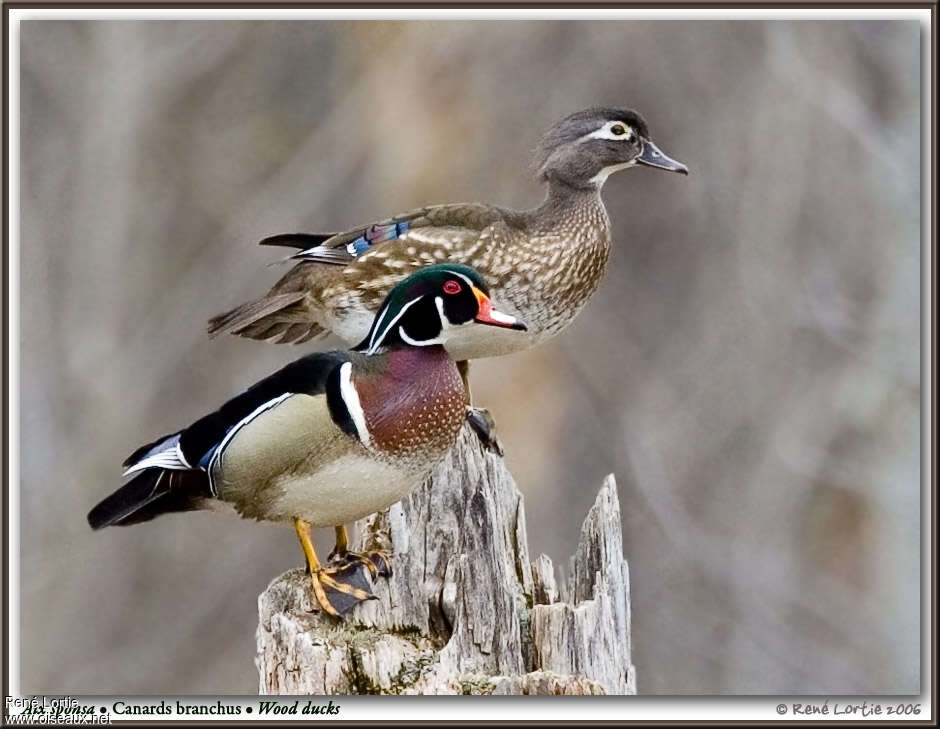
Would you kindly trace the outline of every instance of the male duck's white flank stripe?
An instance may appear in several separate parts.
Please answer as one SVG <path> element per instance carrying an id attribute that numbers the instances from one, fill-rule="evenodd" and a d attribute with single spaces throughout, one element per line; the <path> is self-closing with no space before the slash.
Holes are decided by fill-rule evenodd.
<path id="1" fill-rule="evenodd" d="M 217 465 L 225 449 L 233 437 L 244 427 L 254 419 L 264 412 L 274 407 L 281 402 L 296 393 L 287 392 L 274 399 L 264 403 L 230 429 L 226 435 L 216 448 L 206 468 L 211 492 L 214 496 L 218 497 L 218 492 L 214 482 L 213 471 Z"/>

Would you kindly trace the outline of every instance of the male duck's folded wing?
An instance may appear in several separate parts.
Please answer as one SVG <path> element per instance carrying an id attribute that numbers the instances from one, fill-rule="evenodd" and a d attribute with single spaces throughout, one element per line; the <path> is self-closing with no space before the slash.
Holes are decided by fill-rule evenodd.
<path id="1" fill-rule="evenodd" d="M 223 404 L 218 410 L 203 417 L 180 434 L 180 449 L 189 463 L 204 463 L 213 450 L 233 431 L 243 426 L 265 411 L 292 395 L 298 394 L 313 395 L 326 395 L 331 373 L 350 358 L 348 353 L 338 351 L 312 354 L 294 361 Z"/>
<path id="2" fill-rule="evenodd" d="M 162 437 L 139 448 L 124 461 L 125 474 L 151 467 L 168 468 L 198 468 L 233 429 L 239 428 L 265 410 L 293 394 L 319 395 L 326 394 L 330 376 L 335 369 L 349 360 L 349 353 L 337 351 L 312 354 L 294 361 L 229 400 L 218 409 L 206 415 L 179 432 Z"/>
<path id="3" fill-rule="evenodd" d="M 310 355 L 295 361 L 254 385 L 183 430 L 160 438 L 139 448 L 124 461 L 125 475 L 132 478 L 95 506 L 88 514 L 88 521 L 94 530 L 113 525 L 129 525 L 148 520 L 165 513 L 200 508 L 201 501 L 216 496 L 208 466 L 214 454 L 237 432 L 267 411 L 290 398 L 301 395 L 313 396 L 324 395 L 330 400 L 332 390 L 340 390 L 339 378 L 330 376 L 349 360 L 349 353 L 328 352 Z M 353 426 L 341 420 L 349 413 L 341 406 L 336 409 L 340 416 L 339 427 L 349 431 Z M 342 398 L 342 392 L 331 396 Z"/>

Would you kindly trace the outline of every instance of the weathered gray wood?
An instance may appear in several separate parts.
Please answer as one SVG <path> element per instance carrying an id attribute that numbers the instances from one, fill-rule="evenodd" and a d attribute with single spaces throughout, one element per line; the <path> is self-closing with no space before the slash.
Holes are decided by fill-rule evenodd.
<path id="1" fill-rule="evenodd" d="M 614 478 L 608 475 L 583 525 L 578 549 L 570 564 L 568 581 L 558 584 L 551 560 L 544 554 L 530 564 L 523 500 L 501 458 L 482 450 L 475 435 L 465 427 L 450 455 L 426 482 L 403 501 L 359 523 L 352 548 L 384 548 L 394 553 L 394 576 L 375 582 L 376 599 L 359 605 L 341 621 L 314 611 L 308 579 L 300 568 L 279 576 L 260 597 L 256 660 L 262 694 L 352 694 L 373 693 L 440 694 L 635 694 L 635 673 L 631 662 L 629 576 L 622 550 L 620 510 Z"/>

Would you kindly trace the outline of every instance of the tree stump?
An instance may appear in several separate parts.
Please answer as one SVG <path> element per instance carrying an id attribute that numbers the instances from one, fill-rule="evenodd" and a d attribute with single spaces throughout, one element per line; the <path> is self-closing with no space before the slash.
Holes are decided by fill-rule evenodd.
<path id="1" fill-rule="evenodd" d="M 635 673 L 631 662 L 629 576 L 622 550 L 620 507 L 613 475 L 607 477 L 583 524 L 578 549 L 558 581 L 551 560 L 543 554 L 530 563 L 523 500 L 501 458 L 484 450 L 467 426 L 447 458 L 423 485 L 387 510 L 359 522 L 350 548 L 381 548 L 393 552 L 393 577 L 374 580 L 377 599 L 360 604 L 340 621 L 316 610 L 304 569 L 292 570 L 275 579 L 259 598 L 256 662 L 262 694 L 635 694 Z"/>

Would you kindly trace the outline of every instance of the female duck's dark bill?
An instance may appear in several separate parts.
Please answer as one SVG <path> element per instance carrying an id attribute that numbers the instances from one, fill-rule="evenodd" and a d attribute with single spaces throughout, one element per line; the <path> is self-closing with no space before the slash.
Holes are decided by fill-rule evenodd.
<path id="1" fill-rule="evenodd" d="M 643 148 L 640 154 L 636 159 L 636 163 L 648 166 L 676 172 L 687 175 L 689 171 L 685 165 L 667 156 L 650 140 L 642 139 Z"/>
<path id="2" fill-rule="evenodd" d="M 479 306 L 478 312 L 475 318 L 475 322 L 496 326 L 524 331 L 528 328 L 523 322 L 512 316 L 503 313 L 493 308 L 491 300 L 478 288 L 474 286 L 472 290 L 478 302 Z"/>

